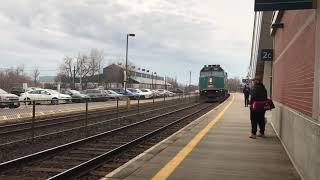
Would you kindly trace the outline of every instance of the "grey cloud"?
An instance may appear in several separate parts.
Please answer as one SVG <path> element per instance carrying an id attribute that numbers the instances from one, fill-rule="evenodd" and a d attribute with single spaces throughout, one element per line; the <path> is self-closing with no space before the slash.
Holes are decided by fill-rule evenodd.
<path id="1" fill-rule="evenodd" d="M 73 54 L 93 48 L 100 48 L 105 50 L 107 56 L 123 59 L 126 33 L 136 33 L 136 37 L 130 39 L 130 57 L 133 61 L 167 74 L 179 74 L 189 68 L 200 69 L 203 64 L 221 64 L 225 66 L 236 75 L 241 75 L 246 69 L 249 53 L 251 33 L 251 25 L 246 27 L 230 28 L 232 23 L 238 24 L 238 21 L 248 22 L 253 18 L 247 17 L 249 13 L 241 14 L 234 14 L 226 9 L 225 12 L 220 9 L 226 5 L 219 2 L 209 0 L 200 2 L 195 0 L 117 0 L 109 2 L 104 0 L 71 0 L 67 1 L 59 0 L 33 1 L 17 0 L 3 3 L 0 9 L 0 14 L 8 18 L 11 22 L 3 22 L 2 27 L 7 27 L 7 31 L 3 28 L 0 32 L 4 31 L 11 36 L 7 39 L 13 41 L 10 45 L 10 52 L 15 50 L 18 54 L 20 47 L 27 46 L 22 54 L 31 59 L 31 53 L 39 54 L 34 56 L 43 61 L 52 61 L 52 57 L 48 58 L 44 54 L 51 53 L 58 63 L 64 55 Z M 214 6 L 206 11 L 204 4 L 216 4 L 221 6 Z M 249 0 L 248 2 L 240 4 L 244 8 L 252 8 Z M 0 42 L 0 47 L 6 47 L 2 50 L 8 49 L 6 45 Z M 237 21 L 233 22 L 228 21 L 236 16 Z M 241 72 L 235 69 L 241 67 Z M 7 58 L 11 56 L 6 53 Z M 168 64 L 171 64 L 168 71 Z"/>

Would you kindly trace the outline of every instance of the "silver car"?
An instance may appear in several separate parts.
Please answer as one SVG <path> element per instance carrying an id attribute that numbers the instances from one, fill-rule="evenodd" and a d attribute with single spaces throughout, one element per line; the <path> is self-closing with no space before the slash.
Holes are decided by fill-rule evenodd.
<path id="1" fill-rule="evenodd" d="M 0 108 L 6 108 L 4 107 L 14 108 L 18 108 L 20 105 L 19 101 L 19 97 L 16 95 L 8 93 L 5 91 L 1 89 L 0 90 Z"/>
<path id="2" fill-rule="evenodd" d="M 117 97 L 119 100 L 123 100 L 124 99 L 124 95 L 118 93 L 112 90 L 105 90 L 107 94 L 111 99 L 116 100 Z"/>

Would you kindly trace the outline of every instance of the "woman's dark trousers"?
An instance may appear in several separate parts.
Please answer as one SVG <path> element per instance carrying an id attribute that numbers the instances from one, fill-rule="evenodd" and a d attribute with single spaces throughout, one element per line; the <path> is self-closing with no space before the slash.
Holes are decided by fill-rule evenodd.
<path id="1" fill-rule="evenodd" d="M 263 136 L 264 135 L 265 129 L 265 110 L 255 110 L 255 111 L 251 109 L 250 110 L 250 117 L 252 130 L 252 134 L 256 135 L 257 130 L 257 126 L 259 126 L 260 132 Z"/>

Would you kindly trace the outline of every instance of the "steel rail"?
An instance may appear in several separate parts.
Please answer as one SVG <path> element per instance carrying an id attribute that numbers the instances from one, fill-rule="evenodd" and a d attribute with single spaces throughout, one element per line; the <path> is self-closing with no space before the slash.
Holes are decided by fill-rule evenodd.
<path id="1" fill-rule="evenodd" d="M 54 118 L 46 119 L 38 121 L 35 121 L 36 124 L 47 123 L 49 124 L 39 125 L 35 125 L 34 127 L 35 129 L 39 129 L 48 127 L 53 126 L 64 124 L 72 123 L 76 122 L 80 122 L 86 119 L 82 116 L 86 113 L 85 112 L 80 115 L 69 116 L 65 116 Z M 91 112 L 92 115 L 96 115 L 94 116 L 88 117 L 88 119 L 93 119 L 101 116 L 112 115 L 117 115 L 117 112 L 113 113 L 108 113 L 113 111 L 116 109 L 112 109 L 106 112 L 101 110 L 103 112 Z M 0 132 L 0 136 L 4 136 L 6 135 L 13 134 L 21 132 L 30 130 L 30 127 L 23 127 L 23 128 L 7 131 Z M 27 122 L 23 123 L 17 123 L 9 125 L 0 126 L 0 129 L 11 128 L 19 128 L 19 126 L 29 125 L 33 122 Z M 131 110 L 123 111 L 118 112 L 120 113 L 127 113 L 137 111 L 137 109 L 132 109 Z M 62 121 L 65 119 L 71 118 L 75 118 L 78 117 L 82 117 L 79 119 L 75 119 Z M 148 108 L 152 108 L 152 106 L 146 106 L 143 108 L 147 109 Z M 55 120 L 58 120 L 62 122 L 55 122 Z M 158 104 L 161 106 L 162 106 L 162 104 Z M 124 109 L 126 108 L 121 108 Z M 101 113 L 103 114 L 98 114 Z"/>
<path id="2" fill-rule="evenodd" d="M 120 153 L 139 143 L 148 139 L 158 133 L 165 130 L 170 127 L 198 113 L 203 110 L 204 110 L 211 106 L 209 105 L 185 116 L 171 123 L 157 129 L 153 131 L 127 143 L 111 150 L 103 154 L 85 162 L 79 165 L 67 170 L 52 177 L 48 178 L 48 180 L 53 180 L 66 179 L 78 177 L 82 175 L 86 174 L 92 170 L 102 165 L 105 161 L 111 157 Z"/>
<path id="3" fill-rule="evenodd" d="M 66 115 L 62 115 L 50 117 L 46 119 L 41 119 L 35 122 L 38 123 L 45 123 L 51 121 L 64 119 L 71 118 L 82 117 L 85 113 L 85 111 L 81 111 L 83 112 L 77 112 L 70 114 Z M 15 123 L 3 125 L 0 126 L 0 130 L 3 129 L 16 127 L 20 126 L 27 125 L 31 124 L 33 122 L 21 122 L 19 123 Z M 100 109 L 96 109 L 88 113 L 88 115 L 95 115 L 102 112 L 106 113 L 114 111 L 115 110 L 110 107 L 105 107 L 107 108 Z M 151 102 L 146 102 L 148 103 L 143 103 L 143 106 L 148 107 L 152 107 L 153 103 Z M 128 111 L 124 111 L 124 112 L 128 112 L 132 111 L 137 110 L 137 104 L 134 105 L 134 109 L 132 109 Z M 122 105 L 120 110 L 126 110 L 125 105 Z M 167 101 L 171 103 L 177 100 L 178 99 L 173 99 L 169 101 Z M 156 104 L 158 104 L 162 105 L 161 102 L 163 101 L 157 101 Z M 110 113 L 113 114 L 117 114 L 115 113 Z M 29 117 L 28 119 L 30 119 Z"/>
<path id="4" fill-rule="evenodd" d="M 2 163 L 0 163 L 0 172 L 1 172 L 5 170 L 19 166 L 26 163 L 30 163 L 32 161 L 38 160 L 42 158 L 49 157 L 57 153 L 70 148 L 93 140 L 104 136 L 107 135 L 127 129 L 152 120 L 158 119 L 158 118 L 173 114 L 196 106 L 200 104 L 195 104 L 190 106 L 182 108 L 172 111 L 159 115 L 149 118 L 121 127 L 108 131 L 95 135 L 82 139 L 78 140 L 62 145 L 55 147 L 42 151 L 22 157 L 15 159 Z"/>
<path id="5" fill-rule="evenodd" d="M 48 136 L 56 135 L 58 134 L 65 133 L 73 131 L 91 127 L 114 121 L 131 117 L 135 116 L 149 113 L 165 109 L 172 107 L 175 107 L 183 104 L 177 104 L 175 105 L 169 106 L 147 111 L 133 114 L 129 115 L 121 116 L 114 118 L 109 119 L 94 123 L 89 124 L 86 126 L 80 126 L 64 130 L 50 133 L 45 134 L 36 136 L 33 137 L 33 141 L 34 140 Z M 0 144 L 0 147 L 9 145 L 14 144 L 15 144 L 32 140 L 31 136 L 30 138 L 26 138 L 18 140 Z M 30 127 L 29 129 L 26 130 L 30 130 Z"/>

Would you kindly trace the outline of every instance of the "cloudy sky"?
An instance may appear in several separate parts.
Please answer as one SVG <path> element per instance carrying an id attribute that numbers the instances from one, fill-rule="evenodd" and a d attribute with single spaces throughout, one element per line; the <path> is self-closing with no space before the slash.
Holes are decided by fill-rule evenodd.
<path id="1" fill-rule="evenodd" d="M 254 13 L 253 8 L 253 0 L 200 0 L 72 0 L 11 0 L 1 2 L 0 11 L 0 68 L 14 67 L 20 64 L 24 64 L 26 71 L 30 72 L 34 67 L 38 66 L 42 75 L 54 75 L 64 56 L 74 56 L 79 52 L 87 52 L 92 48 L 102 49 L 105 53 L 105 64 L 117 61 L 123 61 L 125 56 L 126 33 L 135 33 L 136 37 L 130 39 L 129 52 L 129 59 L 138 66 L 155 71 L 159 74 L 178 78 L 180 82 L 186 83 L 188 79 L 188 70 L 193 72 L 192 82 L 197 83 L 199 71 L 204 64 L 221 64 L 232 77 L 245 75 L 249 62 Z"/>

